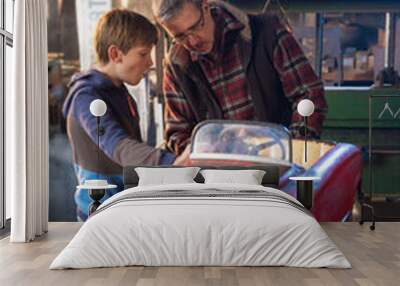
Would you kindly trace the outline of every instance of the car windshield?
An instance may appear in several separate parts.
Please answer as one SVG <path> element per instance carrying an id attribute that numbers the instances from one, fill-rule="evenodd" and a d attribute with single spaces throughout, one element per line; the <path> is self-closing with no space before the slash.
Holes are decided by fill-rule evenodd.
<path id="1" fill-rule="evenodd" d="M 278 162 L 290 164 L 292 158 L 291 149 L 291 141 L 289 132 L 285 127 L 276 124 L 241 121 L 206 121 L 198 126 L 193 134 L 191 158 L 201 159 L 230 159 L 243 160 L 257 162 L 275 163 Z"/>

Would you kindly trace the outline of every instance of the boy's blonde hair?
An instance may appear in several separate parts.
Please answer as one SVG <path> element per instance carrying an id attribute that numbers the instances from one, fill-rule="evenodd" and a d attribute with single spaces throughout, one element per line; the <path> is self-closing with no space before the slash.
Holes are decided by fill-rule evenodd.
<path id="1" fill-rule="evenodd" d="M 156 27 L 145 17 L 128 9 L 114 9 L 101 16 L 96 26 L 96 30 L 94 36 L 94 43 L 97 59 L 101 64 L 106 64 L 109 62 L 108 49 L 111 45 L 116 45 L 125 55 L 134 45 L 151 45 L 157 43 L 158 35 Z"/>

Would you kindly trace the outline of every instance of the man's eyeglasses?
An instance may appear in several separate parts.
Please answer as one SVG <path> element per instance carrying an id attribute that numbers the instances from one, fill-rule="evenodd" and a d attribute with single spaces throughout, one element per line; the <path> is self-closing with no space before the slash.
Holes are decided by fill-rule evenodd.
<path id="1" fill-rule="evenodd" d="M 188 37 L 197 33 L 204 27 L 205 23 L 203 7 L 201 7 L 200 11 L 200 15 L 198 20 L 189 28 L 188 28 L 186 32 L 178 34 L 172 37 L 172 42 L 176 42 L 181 43 L 185 42 L 188 38 Z"/>

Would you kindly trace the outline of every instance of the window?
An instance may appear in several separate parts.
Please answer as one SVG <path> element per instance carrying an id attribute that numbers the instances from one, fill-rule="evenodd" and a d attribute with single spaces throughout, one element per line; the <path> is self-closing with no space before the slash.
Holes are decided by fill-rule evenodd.
<path id="1" fill-rule="evenodd" d="M 327 85 L 338 85 L 367 86 L 372 85 L 379 72 L 384 68 L 385 38 L 385 13 L 326 13 L 324 16 L 325 20 L 324 29 L 324 49 L 322 61 L 322 75 Z"/>
<path id="2" fill-rule="evenodd" d="M 0 228 L 4 229 L 7 220 L 11 217 L 10 204 L 10 194 L 4 189 L 4 156 L 5 152 L 4 147 L 4 126 L 5 128 L 4 119 L 4 107 L 6 95 L 11 92 L 11 86 L 9 83 L 11 82 L 12 56 L 11 56 L 13 44 L 13 32 L 14 10 L 14 0 L 0 0 Z"/>
<path id="3" fill-rule="evenodd" d="M 13 19 L 14 11 L 14 0 L 5 0 L 5 16 L 6 14 L 5 21 L 5 30 L 12 34 L 13 32 L 13 23 L 14 17 Z"/>
<path id="4" fill-rule="evenodd" d="M 396 43 L 388 45 L 388 39 L 396 39 L 395 35 L 400 28 L 395 14 L 380 12 L 368 12 L 355 13 L 337 12 L 315 13 L 291 12 L 287 14 L 292 28 L 306 55 L 315 68 L 316 72 L 320 74 L 326 86 L 371 86 L 376 80 L 379 74 L 386 66 L 391 65 L 398 69 L 398 63 L 385 63 L 390 54 L 397 55 L 400 49 Z M 387 26 L 392 22 L 391 26 Z"/>

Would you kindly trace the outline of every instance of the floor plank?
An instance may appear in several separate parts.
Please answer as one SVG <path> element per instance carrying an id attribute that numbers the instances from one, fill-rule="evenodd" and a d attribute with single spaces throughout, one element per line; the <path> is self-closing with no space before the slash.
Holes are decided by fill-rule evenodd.
<path id="1" fill-rule="evenodd" d="M 361 226 L 356 223 L 322 223 L 323 227 L 330 237 L 344 253 L 352 264 L 353 268 L 348 270 L 336 269 L 314 269 L 279 267 L 131 267 L 108 268 L 79 270 L 65 270 L 49 271 L 48 267 L 57 254 L 61 251 L 80 228 L 81 223 L 49 223 L 49 233 L 29 244 L 10 244 L 8 238 L 0 240 L 0 285 L 4 286 L 13 285 L 64 285 L 68 286 L 77 285 L 125 285 L 148 286 L 178 286 L 183 285 L 206 286 L 224 285 L 236 286 L 293 285 L 315 286 L 320 285 L 359 285 L 364 286 L 377 285 L 399 285 L 397 277 L 400 270 L 400 223 L 396 222 L 379 222 L 375 231 L 370 231 L 368 224 Z"/>

